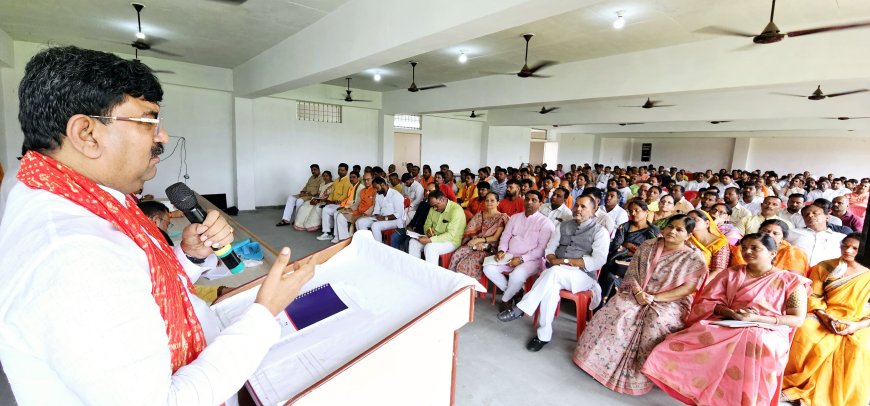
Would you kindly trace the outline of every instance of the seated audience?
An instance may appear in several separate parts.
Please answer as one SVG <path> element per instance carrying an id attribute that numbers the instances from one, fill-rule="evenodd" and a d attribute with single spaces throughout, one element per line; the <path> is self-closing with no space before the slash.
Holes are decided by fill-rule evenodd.
<path id="1" fill-rule="evenodd" d="M 783 377 L 783 394 L 788 400 L 810 405 L 829 405 L 834 406 L 867 405 L 870 400 L 870 341 L 870 310 L 867 302 L 870 295 L 870 269 L 858 263 L 856 257 L 863 238 L 856 232 L 842 239 L 840 257 L 819 263 L 810 270 L 811 292 L 808 298 L 807 319 L 796 331 Z"/>
<path id="2" fill-rule="evenodd" d="M 819 198 L 823 198 L 829 201 L 836 197 L 836 192 L 830 189 L 830 181 L 826 178 L 822 178 L 816 183 L 817 189 L 813 189 L 809 191 L 806 195 L 806 200 L 809 202 L 813 202 Z"/>
<path id="3" fill-rule="evenodd" d="M 624 394 L 639 395 L 649 392 L 654 384 L 639 371 L 652 349 L 670 333 L 681 330 L 692 301 L 692 297 L 700 281 L 707 272 L 705 263 L 694 251 L 685 244 L 692 232 L 693 222 L 687 215 L 679 214 L 672 217 L 662 232 L 662 237 L 650 239 L 640 244 L 629 265 L 621 291 L 600 310 L 596 313 L 578 341 L 573 357 L 574 363 L 607 388 Z"/>
<path id="4" fill-rule="evenodd" d="M 774 238 L 777 245 L 777 249 L 773 264 L 777 268 L 791 271 L 803 276 L 805 276 L 810 269 L 809 260 L 806 253 L 801 249 L 790 244 L 787 240 L 790 228 L 786 222 L 778 218 L 768 220 L 764 221 L 759 229 L 759 233 L 767 234 Z M 735 250 L 732 254 L 730 266 L 742 265 L 746 263 L 743 258 L 740 250 Z"/>
<path id="5" fill-rule="evenodd" d="M 792 272 L 779 269 L 772 265 L 776 250 L 776 243 L 771 236 L 760 234 L 748 234 L 741 243 L 742 253 L 748 264 L 731 268 L 712 277 L 694 305 L 686 321 L 687 328 L 668 336 L 652 350 L 641 371 L 669 395 L 687 404 L 716 405 L 772 405 L 778 398 L 778 376 L 783 370 L 790 344 L 790 330 L 803 324 L 806 313 L 807 288 L 809 280 Z M 714 324 L 720 320 L 730 320 L 788 326 L 782 329 L 751 326 L 736 328 Z"/>
<path id="6" fill-rule="evenodd" d="M 801 212 L 806 226 L 802 228 L 797 228 L 789 232 L 788 241 L 793 245 L 804 250 L 809 258 L 810 267 L 822 261 L 839 257 L 840 253 L 840 244 L 845 235 L 841 233 L 835 232 L 829 228 L 827 221 L 827 216 L 822 208 L 815 205 L 810 205 L 802 208 Z"/>
<path id="7" fill-rule="evenodd" d="M 440 255 L 455 251 L 460 245 L 466 224 L 465 218 L 462 208 L 456 203 L 450 200 L 439 190 L 434 190 L 428 194 L 428 201 L 430 209 L 423 227 L 424 232 L 418 239 L 411 239 L 408 243 L 408 254 L 420 259 L 422 253 L 424 259 L 431 263 L 438 264 Z"/>
<path id="8" fill-rule="evenodd" d="M 463 177 L 464 181 L 461 188 L 459 190 L 457 197 L 457 201 L 461 207 L 466 208 L 468 207 L 469 202 L 477 198 L 478 196 L 478 192 L 477 187 L 474 181 L 474 175 L 468 171 Z"/>
<path id="9" fill-rule="evenodd" d="M 435 178 L 432 174 L 431 167 L 428 165 L 424 164 L 422 169 L 422 173 L 417 180 L 425 190 L 427 185 L 435 182 Z"/>
<path id="10" fill-rule="evenodd" d="M 664 227 L 668 222 L 670 217 L 676 214 L 675 203 L 674 197 L 670 195 L 664 195 L 659 198 L 658 206 L 658 211 L 650 211 L 648 214 L 648 221 L 660 229 Z"/>
<path id="11" fill-rule="evenodd" d="M 365 216 L 358 219 L 355 224 L 357 230 L 370 229 L 375 241 L 382 241 L 382 235 L 383 231 L 395 229 L 404 227 L 405 219 L 404 198 L 401 193 L 390 187 L 383 178 L 378 177 L 371 181 L 376 192 L 374 206 L 370 216 Z"/>
<path id="12" fill-rule="evenodd" d="M 498 195 L 500 202 L 505 198 L 507 187 L 507 174 L 504 168 L 496 167 L 494 175 L 494 180 L 490 182 L 490 192 L 495 193 Z"/>
<path id="13" fill-rule="evenodd" d="M 614 221 L 603 207 L 601 203 L 604 196 L 604 192 L 596 187 L 587 187 L 582 194 L 590 196 L 594 198 L 597 209 L 595 215 L 596 222 L 605 228 L 610 238 L 612 238 L 616 230 L 616 227 Z"/>
<path id="14" fill-rule="evenodd" d="M 669 188 L 668 192 L 673 198 L 675 202 L 675 211 L 680 214 L 685 214 L 694 209 L 694 207 L 689 201 L 685 199 L 684 193 L 685 189 L 682 185 L 674 184 Z"/>
<path id="15" fill-rule="evenodd" d="M 371 216 L 374 208 L 376 189 L 372 184 L 374 171 L 363 174 L 363 180 L 357 188 L 354 194 L 355 198 L 349 207 L 343 207 L 336 211 L 333 220 L 335 235 L 331 242 L 334 243 L 348 239 L 350 235 L 349 229 L 351 224 L 355 224 L 360 218 Z"/>
<path id="16" fill-rule="evenodd" d="M 390 187 L 397 191 L 398 193 L 402 194 L 404 189 L 400 178 L 398 174 L 392 171 L 389 175 L 388 179 L 389 181 Z"/>
<path id="17" fill-rule="evenodd" d="M 574 217 L 571 210 L 565 203 L 566 196 L 570 193 L 567 189 L 561 187 L 554 190 L 549 203 L 541 204 L 540 212 L 552 221 L 555 227 L 564 221 L 568 221 Z"/>
<path id="18" fill-rule="evenodd" d="M 702 189 L 710 187 L 710 184 L 706 182 L 707 176 L 706 174 L 699 172 L 694 175 L 694 179 L 688 182 L 686 186 L 686 191 L 698 191 Z"/>
<path id="19" fill-rule="evenodd" d="M 761 205 L 763 198 L 759 196 L 755 184 L 751 183 L 747 183 L 742 189 L 742 195 L 738 202 L 738 204 L 744 207 L 753 215 L 758 215 L 761 211 Z"/>
<path id="20" fill-rule="evenodd" d="M 724 191 L 724 201 L 732 211 L 731 218 L 732 222 L 737 225 L 741 224 L 744 218 L 750 217 L 752 214 L 747 208 L 739 204 L 739 200 L 740 198 L 738 194 L 739 188 L 735 187 L 731 187 Z"/>
<path id="21" fill-rule="evenodd" d="M 843 226 L 848 227 L 856 232 L 862 232 L 863 228 L 863 219 L 860 219 L 849 211 L 849 201 L 847 196 L 838 196 L 833 199 L 831 212 L 829 218 L 834 217 L 840 220 Z"/>
<path id="22" fill-rule="evenodd" d="M 477 197 L 469 201 L 468 205 L 465 209 L 465 214 L 467 221 L 474 215 L 484 210 L 485 208 L 485 196 L 490 193 L 490 183 L 483 181 L 477 183 L 476 188 L 477 193 Z"/>
<path id="23" fill-rule="evenodd" d="M 750 234 L 758 232 L 759 227 L 764 221 L 775 218 L 779 218 L 777 215 L 781 209 L 782 201 L 776 196 L 769 196 L 764 198 L 758 214 L 747 217 L 738 225 L 738 228 L 742 234 Z M 793 228 L 793 224 L 787 220 L 780 219 L 787 223 L 790 228 Z"/>
<path id="24" fill-rule="evenodd" d="M 645 202 L 638 200 L 632 200 L 628 205 L 631 220 L 617 227 L 615 235 L 610 244 L 607 263 L 602 268 L 598 280 L 602 290 L 602 302 L 613 295 L 615 288 L 619 287 L 627 269 L 627 264 L 633 257 L 637 249 L 644 241 L 658 237 L 660 233 L 660 229 L 648 221 L 648 208 Z"/>
<path id="25" fill-rule="evenodd" d="M 785 209 L 780 210 L 777 214 L 778 217 L 791 223 L 794 228 L 800 228 L 805 227 L 801 210 L 805 205 L 804 195 L 795 193 L 788 196 Z"/>
<path id="26" fill-rule="evenodd" d="M 855 186 L 855 191 L 845 196 L 849 199 L 849 205 L 858 207 L 862 209 L 856 216 L 863 220 L 866 216 L 867 207 L 868 203 L 868 198 L 870 198 L 870 185 L 862 182 Z"/>
<path id="27" fill-rule="evenodd" d="M 709 212 L 712 208 L 719 200 L 718 195 L 718 191 L 714 188 L 708 189 L 699 195 L 699 199 L 696 206 L 698 210 L 701 210 Z M 731 211 L 730 208 L 729 206 L 729 211 Z"/>
<path id="28" fill-rule="evenodd" d="M 472 216 L 465 229 L 461 245 L 453 254 L 448 268 L 476 279 L 481 276 L 484 258 L 495 253 L 495 249 L 508 221 L 509 216 L 503 213 L 498 212 L 498 196 L 493 193 L 488 193 L 483 197 L 484 201 L 483 209 Z"/>
<path id="29" fill-rule="evenodd" d="M 811 204 L 822 208 L 827 216 L 827 221 L 828 225 L 833 231 L 838 232 L 845 234 L 853 233 L 851 232 L 855 231 L 842 225 L 842 221 L 838 218 L 831 215 L 833 205 L 831 201 L 827 199 L 823 198 L 816 198 Z"/>
<path id="30" fill-rule="evenodd" d="M 605 197 L 605 203 L 603 206 L 608 216 L 614 221 L 614 225 L 617 227 L 629 221 L 628 213 L 620 205 L 620 200 L 621 196 L 618 190 L 613 188 L 608 188 Z"/>
<path id="31" fill-rule="evenodd" d="M 499 211 L 508 215 L 509 216 L 524 211 L 524 202 L 520 190 L 520 185 L 518 181 L 512 179 L 507 181 L 506 191 L 504 194 L 504 199 L 501 199 L 498 207 Z"/>
<path id="32" fill-rule="evenodd" d="M 538 273 L 543 269 L 543 260 L 544 251 L 554 231 L 554 225 L 548 218 L 539 212 L 541 204 L 541 197 L 540 192 L 532 190 L 525 195 L 525 203 L 524 212 L 518 213 L 510 217 L 500 238 L 495 260 L 502 261 L 506 255 L 510 254 L 511 258 L 505 265 L 484 265 L 483 271 L 489 280 L 493 282 L 499 289 L 503 290 L 501 311 L 511 307 L 523 296 L 522 286 L 529 277 Z"/>
<path id="33" fill-rule="evenodd" d="M 730 257 L 730 247 L 728 241 L 720 231 L 710 215 L 705 211 L 694 210 L 687 214 L 694 220 L 695 224 L 690 241 L 692 245 L 700 251 L 704 258 L 708 268 L 709 272 L 708 280 L 713 278 L 720 272 L 728 268 Z"/>
<path id="34" fill-rule="evenodd" d="M 323 184 L 323 178 L 321 177 L 319 165 L 313 163 L 310 167 L 311 175 L 302 189 L 298 194 L 288 197 L 282 216 L 282 220 L 275 226 L 286 226 L 292 224 L 292 216 L 305 202 L 317 196 L 321 185 Z"/>
<path id="35" fill-rule="evenodd" d="M 661 192 L 661 187 L 653 185 L 647 189 L 646 201 L 651 212 L 655 212 L 659 210 L 659 200 L 662 195 Z M 649 178 L 652 180 L 657 178 Z"/>
<path id="36" fill-rule="evenodd" d="M 323 183 L 319 189 L 317 196 L 306 202 L 297 210 L 294 222 L 294 229 L 301 231 L 314 231 L 320 228 L 322 216 L 322 208 L 333 193 L 334 184 L 330 170 L 322 172 Z"/>
<path id="37" fill-rule="evenodd" d="M 412 231 L 420 234 L 424 234 L 424 225 L 428 216 L 431 207 L 429 204 L 428 200 L 424 200 L 419 205 L 417 210 L 408 222 L 404 229 L 398 229 L 398 232 L 394 233 L 389 244 L 394 248 L 407 252 L 408 248 L 408 243 L 411 238 L 407 235 L 406 231 Z M 426 190 L 426 194 L 436 190 L 434 182 L 427 185 Z"/>
<path id="38" fill-rule="evenodd" d="M 425 191 L 423 186 L 410 175 L 407 173 L 402 175 L 402 181 L 403 185 L 402 190 L 402 195 L 410 200 L 409 213 L 409 217 L 413 217 L 417 211 L 420 204 L 424 199 Z"/>
<path id="39" fill-rule="evenodd" d="M 714 220 L 715 223 L 720 232 L 725 236 L 730 246 L 737 246 L 744 235 L 730 220 L 731 210 L 725 203 L 715 203 L 708 212 Z"/>
<path id="40" fill-rule="evenodd" d="M 345 208 L 350 208 L 358 198 L 359 187 L 362 186 L 359 177 L 359 172 L 355 171 L 351 171 L 349 175 L 337 181 L 333 189 L 333 194 L 327 203 L 323 208 L 321 216 L 321 228 L 323 232 L 317 239 L 326 241 L 335 238 L 333 231 L 336 213 Z M 341 197 L 341 191 L 338 189 L 346 186 L 344 198 L 340 200 L 334 200 L 332 199 Z M 347 179 L 345 184 L 342 179 Z"/>
<path id="41" fill-rule="evenodd" d="M 451 201 L 456 202 L 456 197 L 454 192 L 451 186 L 446 181 L 446 177 L 444 173 L 439 171 L 435 173 L 434 178 L 434 182 L 438 189 Z"/>
<path id="42" fill-rule="evenodd" d="M 578 197 L 574 207 L 574 221 L 564 222 L 554 231 L 545 251 L 547 269 L 541 274 L 525 297 L 511 309 L 500 312 L 498 319 L 505 322 L 515 320 L 524 314 L 533 315 L 540 306 L 540 317 L 536 337 L 529 341 L 526 347 L 529 351 L 537 352 L 552 339 L 552 324 L 560 299 L 560 290 L 568 290 L 572 292 L 592 291 L 591 309 L 597 307 L 601 299 L 600 287 L 596 281 L 597 277 L 596 272 L 606 262 L 609 240 L 607 230 L 595 221 L 596 201 L 592 196 L 584 195 Z"/>

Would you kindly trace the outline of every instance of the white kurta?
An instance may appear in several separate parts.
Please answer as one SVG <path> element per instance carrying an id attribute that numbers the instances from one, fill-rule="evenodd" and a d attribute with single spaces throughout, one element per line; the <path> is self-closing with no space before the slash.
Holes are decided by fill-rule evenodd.
<path id="1" fill-rule="evenodd" d="M 172 374 L 165 325 L 151 292 L 152 284 L 146 255 L 132 240 L 105 221 L 72 202 L 51 193 L 17 184 L 11 192 L 0 229 L 0 248 L 4 253 L 0 258 L 0 359 L 19 404 L 108 405 L 216 405 L 231 399 L 259 364 L 280 333 L 279 325 L 269 311 L 259 304 L 253 304 L 241 318 L 221 332 L 216 317 L 207 304 L 193 294 L 188 293 L 209 344 L 196 360 Z M 198 278 L 202 268 L 188 261 L 178 247 L 176 253 L 192 281 Z M 124 204 L 124 194 L 103 188 Z"/>

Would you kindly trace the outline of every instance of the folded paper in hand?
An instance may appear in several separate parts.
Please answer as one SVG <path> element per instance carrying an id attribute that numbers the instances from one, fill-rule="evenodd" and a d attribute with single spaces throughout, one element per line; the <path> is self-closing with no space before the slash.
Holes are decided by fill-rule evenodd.
<path id="1" fill-rule="evenodd" d="M 413 231 L 407 230 L 406 233 L 407 236 L 413 239 L 419 239 L 419 238 L 424 236 L 424 235 L 417 233 Z"/>
<path id="2" fill-rule="evenodd" d="M 713 324 L 726 327 L 737 328 L 754 327 L 758 327 L 765 328 L 771 330 L 790 330 L 791 327 L 784 325 L 772 324 L 768 323 L 756 322 L 751 322 L 735 320 L 719 320 L 712 323 Z"/>
<path id="3" fill-rule="evenodd" d="M 484 266 L 489 265 L 506 265 L 515 257 L 509 253 L 505 253 L 503 258 L 499 261 L 495 260 L 495 255 L 489 256 L 485 258 L 483 264 Z"/>

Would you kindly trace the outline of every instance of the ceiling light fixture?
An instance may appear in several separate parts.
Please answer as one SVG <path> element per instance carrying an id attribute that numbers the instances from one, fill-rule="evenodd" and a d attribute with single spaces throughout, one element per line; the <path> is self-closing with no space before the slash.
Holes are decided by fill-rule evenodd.
<path id="1" fill-rule="evenodd" d="M 141 32 L 137 32 L 136 34 L 136 38 L 142 40 L 144 40 L 146 38 L 145 34 Z"/>
<path id="2" fill-rule="evenodd" d="M 466 54 L 465 55 L 464 50 L 460 50 L 460 54 L 458 58 L 458 62 L 463 64 L 467 62 L 468 58 Z"/>
<path id="3" fill-rule="evenodd" d="M 621 10 L 616 13 L 617 15 L 617 19 L 613 21 L 612 25 L 614 29 L 622 29 L 625 25 L 625 21 L 624 16 L 625 10 Z"/>
<path id="4" fill-rule="evenodd" d="M 381 76 L 379 72 L 380 71 L 376 71 L 373 76 L 373 80 L 376 82 L 379 82 L 381 80 Z"/>

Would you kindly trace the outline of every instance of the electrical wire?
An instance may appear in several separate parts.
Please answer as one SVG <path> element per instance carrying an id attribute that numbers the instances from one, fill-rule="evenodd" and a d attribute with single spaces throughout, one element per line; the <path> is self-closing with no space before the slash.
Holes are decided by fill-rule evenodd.
<path id="1" fill-rule="evenodd" d="M 187 158 L 186 137 L 170 136 L 170 138 L 177 138 L 176 143 L 169 155 L 161 158 L 161 161 L 166 161 L 174 155 L 177 150 L 179 150 L 180 160 L 178 174 L 176 180 L 181 180 L 183 177 L 185 184 L 190 177 L 188 170 Z M 182 177 L 182 168 L 184 174 Z"/>

